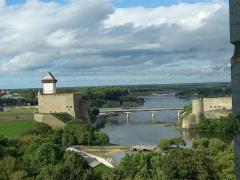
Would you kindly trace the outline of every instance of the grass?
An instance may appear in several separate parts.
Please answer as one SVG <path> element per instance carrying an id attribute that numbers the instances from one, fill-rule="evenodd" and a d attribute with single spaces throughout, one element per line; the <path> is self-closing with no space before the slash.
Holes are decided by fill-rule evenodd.
<path id="1" fill-rule="evenodd" d="M 102 164 L 94 168 L 94 170 L 96 173 L 101 175 L 104 174 L 111 172 L 111 169 L 108 167 Z"/>
<path id="2" fill-rule="evenodd" d="M 11 110 L 4 112 L 0 112 L 0 115 L 11 115 L 26 114 L 30 114 L 36 111 L 36 109 L 11 109 Z"/>
<path id="3" fill-rule="evenodd" d="M 32 128 L 36 125 L 36 122 L 33 120 L 21 120 L 17 121 L 0 121 L 0 137 L 1 135 L 7 138 L 14 139 L 19 137 L 25 132 Z"/>

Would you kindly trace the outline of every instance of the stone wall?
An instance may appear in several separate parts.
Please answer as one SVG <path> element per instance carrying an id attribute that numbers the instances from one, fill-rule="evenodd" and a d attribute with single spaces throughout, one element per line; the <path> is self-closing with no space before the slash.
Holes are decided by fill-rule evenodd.
<path id="1" fill-rule="evenodd" d="M 192 101 L 192 114 L 191 114 L 184 118 L 182 124 L 182 128 L 187 129 L 193 124 L 199 123 L 198 122 L 200 118 L 200 115 L 204 115 L 206 118 L 213 119 L 217 118 L 224 117 L 228 116 L 232 111 L 232 97 L 221 97 L 217 98 L 212 98 L 196 99 Z"/>
<path id="2" fill-rule="evenodd" d="M 192 101 L 192 114 L 196 115 L 197 116 L 201 114 L 204 114 L 204 116 L 206 112 L 218 110 L 231 110 L 232 108 L 232 97 L 220 97 L 218 98 L 211 98 L 197 99 Z"/>
<path id="3" fill-rule="evenodd" d="M 210 111 L 223 109 L 226 110 L 231 110 L 232 108 L 232 97 L 220 97 L 218 98 L 204 98 L 203 101 L 203 107 L 204 113 Z"/>
<path id="4" fill-rule="evenodd" d="M 74 103 L 73 94 L 71 93 L 67 94 L 63 93 L 58 93 L 60 94 L 50 94 L 52 95 L 40 94 L 38 96 L 38 109 L 39 113 L 57 113 L 64 112 L 68 113 L 74 117 L 74 118 L 76 117 L 74 109 Z"/>
<path id="5" fill-rule="evenodd" d="M 40 123 L 44 123 L 47 124 L 53 128 L 56 129 L 63 128 L 65 125 L 65 123 L 64 123 L 58 119 L 54 116 L 50 114 L 47 114 L 38 113 L 34 114 L 34 116 L 35 121 L 36 121 Z"/>
<path id="6" fill-rule="evenodd" d="M 55 113 L 67 113 L 71 115 L 76 119 L 83 119 L 88 121 L 88 123 L 90 119 L 89 116 L 89 112 L 91 108 L 89 103 L 87 101 L 83 100 L 80 94 L 81 93 L 60 93 L 48 95 L 39 93 L 38 98 L 38 109 L 39 113 L 50 113 L 48 114 Z"/>
<path id="7" fill-rule="evenodd" d="M 184 129 L 188 129 L 192 126 L 190 125 L 195 125 L 196 123 L 196 115 L 191 114 L 183 118 L 182 123 L 182 128 Z"/>

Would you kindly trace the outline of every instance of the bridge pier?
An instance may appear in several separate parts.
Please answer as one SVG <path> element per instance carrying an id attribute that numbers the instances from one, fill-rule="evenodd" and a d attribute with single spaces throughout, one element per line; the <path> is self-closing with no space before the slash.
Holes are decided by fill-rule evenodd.
<path id="1" fill-rule="evenodd" d="M 151 116 L 152 120 L 151 118 L 152 122 L 155 120 L 155 114 L 158 112 L 154 111 L 149 112 L 151 113 Z"/>
<path id="2" fill-rule="evenodd" d="M 125 112 L 126 116 L 127 124 L 129 121 L 129 116 L 131 112 Z"/>
<path id="3" fill-rule="evenodd" d="M 180 114 L 181 114 L 179 110 L 177 112 L 178 123 L 180 120 Z"/>

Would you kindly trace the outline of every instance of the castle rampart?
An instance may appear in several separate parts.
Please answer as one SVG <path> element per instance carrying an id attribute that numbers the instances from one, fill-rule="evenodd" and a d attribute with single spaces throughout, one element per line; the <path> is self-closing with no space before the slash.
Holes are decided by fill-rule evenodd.
<path id="1" fill-rule="evenodd" d="M 39 93 L 38 96 L 38 100 L 39 102 L 38 107 L 39 113 L 67 113 L 71 115 L 76 119 L 82 119 L 83 117 L 88 120 L 89 120 L 88 110 L 90 107 L 89 103 L 82 99 L 80 93 L 59 93 L 48 95 Z"/>
<path id="2" fill-rule="evenodd" d="M 192 102 L 192 114 L 189 115 L 183 119 L 182 124 L 182 128 L 187 128 L 187 129 L 192 125 L 198 123 L 200 119 L 200 116 L 203 115 L 207 118 L 218 118 L 222 116 L 226 116 L 231 112 L 232 108 L 232 97 L 219 97 L 217 98 L 212 98 L 194 99 Z"/>
<path id="3" fill-rule="evenodd" d="M 211 98 L 197 99 L 192 101 L 192 114 L 196 115 L 205 114 L 206 112 L 218 110 L 231 110 L 232 108 L 232 97 L 220 97 L 216 98 Z"/>

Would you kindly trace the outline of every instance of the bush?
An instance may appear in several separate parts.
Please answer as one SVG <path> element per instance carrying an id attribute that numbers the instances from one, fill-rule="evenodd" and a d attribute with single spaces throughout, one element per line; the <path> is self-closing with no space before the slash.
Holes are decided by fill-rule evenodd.
<path id="1" fill-rule="evenodd" d="M 214 131 L 230 133 L 239 132 L 240 130 L 240 123 L 239 119 L 235 118 L 234 116 L 230 114 L 228 117 L 222 117 L 215 119 L 208 119 L 202 116 L 201 115 L 199 123 L 191 127 L 192 130 L 205 131 Z"/>
<path id="2" fill-rule="evenodd" d="M 165 150 L 167 150 L 171 145 L 171 141 L 168 139 L 161 139 L 159 145 L 160 149 Z"/>
<path id="3" fill-rule="evenodd" d="M 96 144 L 98 145 L 102 145 L 109 144 L 109 138 L 107 134 L 101 132 L 97 132 L 95 135 L 96 140 Z"/>
<path id="4" fill-rule="evenodd" d="M 65 123 L 67 123 L 75 119 L 69 114 L 67 113 L 53 113 L 54 116 L 60 120 Z"/>

